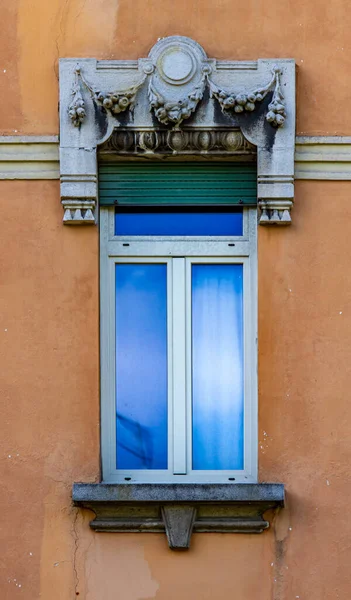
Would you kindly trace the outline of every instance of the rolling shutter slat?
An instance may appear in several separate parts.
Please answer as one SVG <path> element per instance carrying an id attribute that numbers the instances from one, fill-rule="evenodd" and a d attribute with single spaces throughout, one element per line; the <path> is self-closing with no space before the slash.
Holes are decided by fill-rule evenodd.
<path id="1" fill-rule="evenodd" d="M 161 164 L 157 163 L 141 164 L 133 163 L 127 164 L 121 163 L 99 166 L 99 191 L 100 205 L 144 206 L 161 205 L 236 205 L 255 206 L 257 202 L 257 193 L 256 164 L 250 163 L 175 163 Z"/>

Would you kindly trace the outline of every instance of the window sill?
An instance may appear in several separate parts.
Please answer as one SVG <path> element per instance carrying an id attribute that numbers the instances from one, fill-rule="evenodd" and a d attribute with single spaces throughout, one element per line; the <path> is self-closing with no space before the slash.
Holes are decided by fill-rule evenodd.
<path id="1" fill-rule="evenodd" d="M 72 496 L 74 505 L 92 510 L 97 517 L 89 523 L 93 530 L 101 532 L 166 532 L 170 549 L 184 549 L 189 548 L 192 532 L 248 533 L 260 533 L 269 527 L 269 522 L 263 518 L 264 511 L 284 506 L 284 485 L 275 483 L 216 484 L 108 484 L 74 483 Z"/>

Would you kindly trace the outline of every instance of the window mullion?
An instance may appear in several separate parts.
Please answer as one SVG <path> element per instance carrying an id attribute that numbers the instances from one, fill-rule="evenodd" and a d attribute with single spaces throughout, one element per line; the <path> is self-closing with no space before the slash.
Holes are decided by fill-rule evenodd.
<path id="1" fill-rule="evenodd" d="M 172 268 L 173 334 L 173 473 L 179 475 L 187 474 L 187 469 L 186 460 L 187 456 L 186 437 L 186 354 L 185 350 L 186 338 L 185 291 L 185 258 L 174 258 Z"/>

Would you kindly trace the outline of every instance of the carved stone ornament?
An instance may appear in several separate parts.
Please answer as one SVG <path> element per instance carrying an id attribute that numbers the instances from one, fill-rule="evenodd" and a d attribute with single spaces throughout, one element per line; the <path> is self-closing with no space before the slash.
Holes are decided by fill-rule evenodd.
<path id="1" fill-rule="evenodd" d="M 99 157 L 103 160 L 105 155 L 117 154 L 128 156 L 147 156 L 151 158 L 170 156 L 202 155 L 207 156 L 239 156 L 256 159 L 256 147 L 245 139 L 239 128 L 231 129 L 226 128 L 211 130 L 196 130 L 184 127 L 180 130 L 170 130 L 156 129 L 152 131 L 121 127 L 114 130 L 110 138 L 99 147 Z"/>
<path id="2" fill-rule="evenodd" d="M 81 94 L 80 81 L 90 93 L 92 99 L 95 104 L 109 111 L 114 115 L 118 114 L 132 108 L 134 103 L 136 94 L 140 86 L 144 83 L 146 76 L 142 77 L 141 81 L 137 84 L 128 89 L 121 91 L 109 92 L 105 92 L 98 89 L 93 84 L 89 84 L 82 74 L 80 66 L 78 64 L 75 70 L 75 79 L 72 91 L 72 101 L 68 108 L 68 113 L 74 126 L 79 127 L 85 118 L 85 104 Z"/>
<path id="3" fill-rule="evenodd" d="M 273 97 L 268 107 L 268 112 L 266 116 L 266 120 L 273 125 L 279 127 L 283 125 L 286 115 L 284 101 L 284 97 L 281 90 L 280 79 L 281 71 L 278 67 L 274 67 L 272 80 L 264 87 L 244 93 L 230 93 L 225 91 L 217 86 L 210 80 L 209 81 L 211 96 L 217 98 L 223 111 L 228 110 L 234 110 L 235 113 L 241 113 L 245 111 L 252 112 L 256 109 L 257 103 L 262 101 L 267 95 L 270 90 L 274 87 Z"/>
<path id="4" fill-rule="evenodd" d="M 294 183 L 295 103 L 295 62 L 289 59 L 261 60 L 248 62 L 220 61 L 208 58 L 201 46 L 189 38 L 175 36 L 159 40 L 147 56 L 136 61 L 98 61 L 94 59 L 61 59 L 60 64 L 60 144 L 61 198 L 65 210 L 64 224 L 87 224 L 95 222 L 97 203 L 97 152 L 140 155 L 150 158 L 161 156 L 171 159 L 176 154 L 208 156 L 215 155 L 234 159 L 236 155 L 257 154 L 258 186 L 258 204 L 261 210 L 260 224 L 286 225 L 291 223 L 290 211 L 293 205 Z"/>

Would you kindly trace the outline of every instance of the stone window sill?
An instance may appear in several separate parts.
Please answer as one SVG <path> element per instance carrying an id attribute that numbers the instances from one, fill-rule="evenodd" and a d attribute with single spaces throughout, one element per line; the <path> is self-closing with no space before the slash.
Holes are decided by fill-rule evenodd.
<path id="1" fill-rule="evenodd" d="M 93 530 L 101 532 L 166 532 L 170 549 L 188 549 L 192 532 L 251 533 L 260 533 L 269 527 L 269 523 L 263 517 L 264 511 L 284 506 L 284 485 L 275 483 L 213 484 L 140 484 L 74 483 L 72 494 L 74 505 L 92 510 L 97 517 L 89 523 Z"/>

